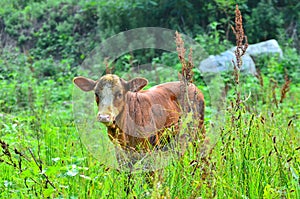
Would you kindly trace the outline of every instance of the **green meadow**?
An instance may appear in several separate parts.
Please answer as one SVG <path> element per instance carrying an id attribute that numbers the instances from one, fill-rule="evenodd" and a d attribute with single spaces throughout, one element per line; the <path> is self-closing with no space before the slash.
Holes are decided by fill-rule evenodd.
<path id="1" fill-rule="evenodd" d="M 72 81 L 74 77 L 80 74 L 78 69 L 90 51 L 98 43 L 119 32 L 137 27 L 151 26 L 151 19 L 155 26 L 164 26 L 188 34 L 198 42 L 208 54 L 217 54 L 236 44 L 232 36 L 227 35 L 227 25 L 234 24 L 234 11 L 236 1 L 214 1 L 210 3 L 203 1 L 206 7 L 201 8 L 205 27 L 195 26 L 174 14 L 176 9 L 169 8 L 164 1 L 132 1 L 128 2 L 119 0 L 114 3 L 109 1 L 83 1 L 62 0 L 52 1 L 16 0 L 12 1 L 4 0 L 0 5 L 0 34 L 1 38 L 0 59 L 0 198 L 186 198 L 262 198 L 266 199 L 283 198 L 300 199 L 300 71 L 299 36 L 292 36 L 283 20 L 299 21 L 299 10 L 290 5 L 277 5 L 263 1 L 257 1 L 257 7 L 247 1 L 238 2 L 246 20 L 242 23 L 250 41 L 256 42 L 261 40 L 276 37 L 283 51 L 283 58 L 269 55 L 256 60 L 257 76 L 240 73 L 239 85 L 236 85 L 235 76 L 232 71 L 221 73 L 222 83 L 226 86 L 223 113 L 218 119 L 210 96 L 213 91 L 209 89 L 199 71 L 194 70 L 194 82 L 203 92 L 206 104 L 205 123 L 208 141 L 188 144 L 185 153 L 179 158 L 170 158 L 165 166 L 153 173 L 147 172 L 132 172 L 112 167 L 86 146 L 77 125 L 73 107 L 74 103 L 73 95 L 76 88 Z M 181 71 L 181 65 L 177 55 L 148 50 L 124 54 L 113 64 L 116 73 L 121 76 L 130 73 L 130 69 L 141 62 L 160 63 L 170 66 L 155 69 L 163 72 L 150 74 L 154 79 L 171 80 L 170 70 Z M 182 1 L 171 1 L 176 8 L 182 11 L 185 20 L 195 22 L 201 17 L 195 15 L 197 7 Z M 162 17 L 163 10 L 170 10 L 171 26 Z M 269 8 L 269 14 L 265 12 L 266 30 L 259 15 Z M 142 17 L 140 10 L 145 10 L 153 15 Z M 279 8 L 282 15 L 275 16 L 273 11 Z M 201 155 L 199 149 L 204 147 L 208 149 Z M 269 27 L 274 27 L 275 34 L 270 32 Z M 240 102 L 236 103 L 238 92 L 240 96 Z M 106 131 L 102 129 L 102 136 L 107 136 Z M 155 85 L 155 81 L 150 81 L 150 86 Z M 209 13 L 216 14 L 209 19 Z M 91 113 L 91 117 L 96 117 L 96 113 Z M 299 30 L 299 22 L 297 27 L 290 27 Z M 294 2 L 296 8 L 300 4 Z M 280 19 L 272 19 L 272 15 Z"/>

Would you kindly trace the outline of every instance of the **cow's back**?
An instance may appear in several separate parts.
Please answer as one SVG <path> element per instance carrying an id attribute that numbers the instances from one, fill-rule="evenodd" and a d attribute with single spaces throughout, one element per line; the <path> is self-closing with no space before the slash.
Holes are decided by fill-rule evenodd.
<path id="1" fill-rule="evenodd" d="M 202 120 L 204 116 L 204 108 L 205 106 L 204 101 L 204 97 L 202 93 L 194 84 L 189 84 L 187 87 L 183 82 L 179 81 L 175 81 L 177 82 L 171 82 L 158 85 L 148 90 L 141 92 L 146 92 L 146 93 L 150 91 L 161 90 L 165 91 L 169 93 L 173 93 L 173 95 L 171 95 L 176 97 L 176 100 L 179 105 L 180 109 L 186 112 L 194 111 L 192 112 L 199 115 L 201 115 Z"/>

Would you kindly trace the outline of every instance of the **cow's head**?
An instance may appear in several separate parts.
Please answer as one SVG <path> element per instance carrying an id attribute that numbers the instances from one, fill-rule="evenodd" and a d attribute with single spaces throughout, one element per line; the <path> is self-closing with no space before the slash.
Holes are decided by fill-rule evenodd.
<path id="1" fill-rule="evenodd" d="M 123 109 L 126 103 L 126 93 L 129 91 L 133 92 L 137 92 L 147 85 L 148 81 L 143 78 L 135 78 L 129 81 L 124 80 L 116 75 L 109 74 L 102 76 L 99 80 L 95 81 L 84 77 L 75 77 L 73 81 L 80 89 L 86 92 L 94 90 L 96 101 L 98 107 L 98 111 L 97 120 L 103 123 L 108 126 L 114 126 L 116 118 Z"/>

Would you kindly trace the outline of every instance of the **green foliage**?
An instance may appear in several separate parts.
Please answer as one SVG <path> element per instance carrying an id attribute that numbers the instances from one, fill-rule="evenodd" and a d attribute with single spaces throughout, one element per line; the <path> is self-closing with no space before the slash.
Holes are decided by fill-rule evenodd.
<path id="1" fill-rule="evenodd" d="M 282 39 L 282 43 L 285 43 L 288 38 L 293 38 L 295 47 L 299 50 L 299 36 L 295 35 L 295 32 L 299 32 L 299 26 L 297 25 L 300 17 L 299 12 L 300 5 L 299 1 L 291 0 L 293 1 L 267 1 L 263 0 L 249 5 L 251 9 L 247 12 L 250 14 L 245 16 L 246 21 L 245 26 L 247 36 L 248 34 L 249 42 L 254 43 L 263 40 L 273 38 Z"/>
<path id="2" fill-rule="evenodd" d="M 79 198 L 90 197 L 128 197 L 125 190 L 130 188 L 129 196 L 148 198 L 167 197 L 194 198 L 199 197 L 208 198 L 225 196 L 231 198 L 269 198 L 278 197 L 297 198 L 300 194 L 298 182 L 300 172 L 299 145 L 300 140 L 299 133 L 300 125 L 298 121 L 300 106 L 299 85 L 291 84 L 291 90 L 282 104 L 277 109 L 274 103 L 272 91 L 266 84 L 263 88 L 253 77 L 249 77 L 243 81 L 242 86 L 244 87 L 242 96 L 247 95 L 250 90 L 252 95 L 237 112 L 229 107 L 228 111 L 225 116 L 225 121 L 217 132 L 220 136 L 213 151 L 209 156 L 209 162 L 200 161 L 192 144 L 186 154 L 179 160 L 175 160 L 156 174 L 162 176 L 154 178 L 153 185 L 147 182 L 147 173 L 137 173 L 132 176 L 131 183 L 128 183 L 128 173 L 107 168 L 91 155 L 81 143 L 74 125 L 71 106 L 64 104 L 65 100 L 69 101 L 72 89 L 71 80 L 59 81 L 61 85 L 50 79 L 46 79 L 38 83 L 34 77 L 28 77 L 23 80 L 24 94 L 32 86 L 36 97 L 32 109 L 11 109 L 10 113 L 3 113 L 3 108 L 0 117 L 0 129 L 1 140 L 8 144 L 12 159 L 7 156 L 0 155 L 1 162 L 0 166 L 2 173 L 0 180 L 1 197 L 36 198 L 49 196 L 54 198 L 61 197 L 75 197 Z M 4 80 L 1 84 L 1 91 L 6 90 L 15 98 L 15 83 Z M 276 88 L 276 93 L 280 96 L 280 88 Z M 54 185 L 55 190 L 50 184 L 47 179 Z M 8 94 L 4 99 L 10 100 Z M 9 165 L 11 161 L 17 166 Z M 22 171 L 18 170 L 21 163 Z M 212 127 L 207 126 L 207 132 Z M 19 150 L 25 157 L 20 156 Z M 266 83 L 269 77 L 265 77 Z M 207 177 L 203 178 L 208 171 Z"/>
<path id="3" fill-rule="evenodd" d="M 50 56 L 56 60 L 67 59 L 73 59 L 72 66 L 80 64 L 87 53 L 89 51 L 94 48 L 95 41 L 99 41 L 97 34 L 97 23 L 98 19 L 97 8 L 87 3 L 81 7 L 74 4 L 62 1 L 59 3 L 53 3 L 35 2 L 29 3 L 23 8 L 16 12 L 5 12 L 3 15 L 5 26 L 4 32 L 17 41 L 18 46 L 26 53 L 28 50 L 33 59 L 38 60 L 44 59 Z M 15 9 L 9 8 L 13 11 Z"/>
<path id="4" fill-rule="evenodd" d="M 249 41 L 257 41 L 274 37 L 280 40 L 284 56 L 281 60 L 276 57 L 264 57 L 255 61 L 261 72 L 259 78 L 241 75 L 240 86 L 242 103 L 240 109 L 234 109 L 230 103 L 226 104 L 226 112 L 219 128 L 213 129 L 213 135 L 219 135 L 218 139 L 210 141 L 217 143 L 206 159 L 200 159 L 196 146 L 189 145 L 187 151 L 181 159 L 172 161 L 168 166 L 157 172 L 153 178 L 146 173 L 134 173 L 128 183 L 128 173 L 108 168 L 93 156 L 82 142 L 75 127 L 72 109 L 72 79 L 76 75 L 77 67 L 88 54 L 102 39 L 124 30 L 144 26 L 157 26 L 176 29 L 194 36 L 208 54 L 218 54 L 233 45 L 223 38 L 231 39 L 230 26 L 232 22 L 235 1 L 216 0 L 212 1 L 150 1 L 142 0 L 122 1 L 96 1 L 52 0 L 48 1 L 32 0 L 1 0 L 0 5 L 0 34 L 1 38 L 0 71 L 0 135 L 1 145 L 0 160 L 0 198 L 159 198 L 300 198 L 299 178 L 300 174 L 300 157 L 299 153 L 300 133 L 299 113 L 300 109 L 299 73 L 300 57 L 297 51 L 299 36 L 291 33 L 299 30 L 299 1 L 239 1 Z M 136 70 L 150 80 L 149 86 L 176 79 L 181 69 L 177 54 L 146 49 L 123 55 L 112 64 L 116 73 L 129 79 L 136 75 Z M 208 87 L 203 84 L 201 75 L 196 68 L 194 74 L 194 81 L 204 93 L 206 104 L 206 131 L 210 133 L 214 110 L 211 105 Z M 226 88 L 226 100 L 231 103 L 235 98 L 234 82 L 230 73 L 222 74 Z M 286 74 L 292 81 L 289 85 L 289 90 L 280 104 Z M 138 68 L 144 63 L 151 63 L 153 68 Z"/>
<path id="5" fill-rule="evenodd" d="M 71 99 L 71 95 L 69 91 L 70 85 L 65 83 L 71 81 L 75 72 L 75 68 L 71 68 L 70 64 L 70 60 L 61 60 L 60 62 L 56 62 L 51 58 L 44 60 L 33 61 L 30 56 L 23 55 L 15 51 L 14 53 L 6 52 L 0 58 L 0 83 L 1 87 L 0 98 L 0 112 L 6 112 L 8 113 L 23 110 L 33 110 L 36 108 L 42 107 L 47 108 L 59 102 L 66 102 Z"/>
<path id="6" fill-rule="evenodd" d="M 300 68 L 299 70 L 300 59 L 299 55 L 296 51 L 296 49 L 288 47 L 286 47 L 282 50 L 284 55 L 282 59 L 276 56 L 269 56 L 261 57 L 257 60 L 255 60 L 257 69 L 261 71 L 261 73 L 262 73 L 270 78 L 272 78 L 277 81 L 278 81 L 283 84 L 285 75 L 289 75 L 287 76 L 295 83 L 299 83 Z"/>
<path id="7" fill-rule="evenodd" d="M 231 42 L 223 43 L 223 41 L 235 41 L 230 27 L 233 25 L 235 4 L 238 3 L 245 19 L 245 31 L 250 43 L 256 42 L 276 37 L 284 45 L 288 38 L 291 45 L 299 50 L 299 27 L 299 9 L 300 3 L 296 1 L 283 2 L 259 0 L 255 1 L 226 1 L 222 0 L 208 1 L 184 1 L 180 0 L 166 1 L 162 0 L 158 1 L 139 0 L 125 1 L 81 1 L 67 0 L 51 1 L 15 0 L 11 1 L 3 0 L 0 4 L 0 33 L 6 37 L 1 42 L 3 46 L 17 44 L 23 52 L 29 53 L 36 61 L 50 57 L 56 60 L 67 59 L 73 60 L 72 66 L 78 66 L 92 49 L 104 39 L 120 32 L 140 27 L 161 27 L 179 30 L 197 38 L 205 47 L 210 54 L 217 54 L 228 47 Z M 139 59 L 146 54 L 142 53 Z"/>
<path id="8" fill-rule="evenodd" d="M 246 24 L 245 28 L 250 42 L 254 43 L 259 41 L 263 39 L 264 40 L 268 39 L 269 38 L 276 38 L 276 36 L 280 32 L 278 32 L 280 28 L 283 28 L 284 22 L 284 20 L 283 13 L 279 12 L 278 8 L 274 6 L 272 1 L 262 1 L 258 3 L 257 7 L 252 10 L 252 12 L 251 16 L 247 16 L 245 25 Z M 254 30 L 252 31 L 248 31 L 248 29 Z"/>
<path id="9" fill-rule="evenodd" d="M 195 41 L 196 41 L 201 44 L 201 47 L 210 55 L 216 55 L 227 50 L 231 47 L 232 47 L 232 44 L 227 40 L 222 39 L 222 35 L 224 35 L 224 31 L 217 28 L 219 24 L 218 22 L 211 22 L 213 23 L 209 24 L 209 29 L 208 34 L 200 34 L 195 37 Z"/>

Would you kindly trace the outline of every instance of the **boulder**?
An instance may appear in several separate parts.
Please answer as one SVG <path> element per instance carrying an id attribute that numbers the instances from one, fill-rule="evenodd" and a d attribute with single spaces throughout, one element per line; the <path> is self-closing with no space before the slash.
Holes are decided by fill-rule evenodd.
<path id="1" fill-rule="evenodd" d="M 273 39 L 255 44 L 252 44 L 248 46 L 246 53 L 242 58 L 243 63 L 241 68 L 241 72 L 256 75 L 256 69 L 254 60 L 262 56 L 271 56 L 278 55 L 282 59 L 283 55 L 282 51 L 277 41 Z M 218 55 L 212 55 L 205 59 L 200 62 L 199 69 L 201 73 L 217 73 L 225 71 L 233 71 L 233 65 L 232 60 L 235 60 L 235 56 L 234 52 L 237 47 L 234 47 Z"/>
<path id="2" fill-rule="evenodd" d="M 252 57 L 254 58 L 264 56 L 269 56 L 278 55 L 280 59 L 281 58 L 283 57 L 283 53 L 278 43 L 275 39 L 270 39 L 272 40 L 269 40 L 255 44 L 253 44 L 249 45 L 246 52 Z M 231 50 L 235 50 L 235 48 L 234 48 Z"/>
<path id="3" fill-rule="evenodd" d="M 229 50 L 228 50 L 218 55 L 212 55 L 200 62 L 200 64 L 199 69 L 201 73 L 217 73 L 225 71 L 232 71 L 233 69 L 233 65 L 232 60 L 235 60 L 235 55 L 233 51 Z M 242 64 L 241 71 L 247 73 L 249 73 L 255 75 L 256 73 L 255 63 L 249 54 L 245 54 L 242 58 Z"/>

